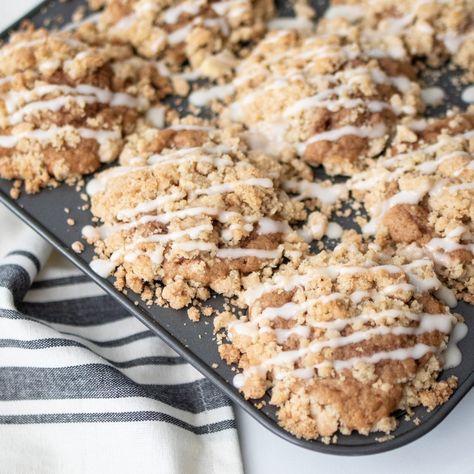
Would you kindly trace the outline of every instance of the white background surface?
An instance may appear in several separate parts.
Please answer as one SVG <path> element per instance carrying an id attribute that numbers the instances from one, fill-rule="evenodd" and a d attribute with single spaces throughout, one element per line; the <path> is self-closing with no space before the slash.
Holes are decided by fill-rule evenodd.
<path id="1" fill-rule="evenodd" d="M 300 474 L 312 473 L 343 474 L 373 473 L 390 474 L 474 474 L 474 391 L 471 391 L 440 426 L 419 440 L 407 446 L 391 452 L 367 457 L 337 457 L 306 451 L 279 438 L 261 426 L 241 410 L 237 410 L 237 415 L 245 468 L 247 474 L 287 474 L 291 473 Z M 0 30 L 2 30 L 27 11 L 40 2 L 36 0 L 0 0 Z"/>

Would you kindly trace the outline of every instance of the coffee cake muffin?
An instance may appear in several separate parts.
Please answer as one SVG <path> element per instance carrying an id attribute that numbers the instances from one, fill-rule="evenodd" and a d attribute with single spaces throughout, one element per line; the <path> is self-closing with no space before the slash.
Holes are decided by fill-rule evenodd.
<path id="1" fill-rule="evenodd" d="M 354 431 L 366 435 L 374 431 L 391 432 L 397 424 L 392 412 L 398 409 L 407 409 L 421 404 L 432 409 L 449 397 L 456 385 L 455 377 L 442 381 L 436 381 L 443 364 L 441 354 L 456 319 L 445 305 L 432 294 L 441 287 L 430 259 L 409 260 L 400 256 L 392 257 L 383 254 L 377 246 L 362 244 L 360 236 L 353 234 L 332 252 L 324 251 L 297 264 L 284 266 L 270 278 L 261 280 L 253 274 L 247 278 L 248 289 L 242 295 L 242 301 L 249 307 L 248 315 L 238 319 L 230 313 L 222 313 L 215 321 L 216 331 L 225 328 L 231 342 L 220 345 L 221 356 L 229 363 L 237 363 L 242 372 L 235 376 L 234 383 L 247 399 L 259 399 L 269 392 L 269 403 L 276 406 L 279 423 L 297 437 L 308 439 L 322 438 L 328 442 L 336 432 L 348 434 Z"/>
<path id="2" fill-rule="evenodd" d="M 322 33 L 338 33 L 353 38 L 357 38 L 366 53 L 372 57 L 389 56 L 396 59 L 408 60 L 420 58 L 427 61 L 430 66 L 437 67 L 448 59 L 468 70 L 473 71 L 474 39 L 474 10 L 471 0 L 456 0 L 447 2 L 439 0 L 384 0 L 380 1 L 366 0 L 333 0 L 317 29 Z"/>
<path id="3" fill-rule="evenodd" d="M 230 74 L 238 56 L 244 52 L 244 46 L 260 37 L 266 31 L 266 21 L 273 15 L 273 0 L 235 0 L 231 1 L 191 0 L 107 0 L 99 3 L 105 4 L 105 8 L 99 19 L 98 28 L 110 39 L 131 44 L 143 57 L 153 59 L 163 59 L 165 64 L 176 70 L 188 63 L 201 75 L 215 79 Z M 101 6 L 92 0 L 93 6 Z"/>
<path id="4" fill-rule="evenodd" d="M 117 289 L 130 288 L 147 300 L 180 308 L 195 300 L 209 298 L 209 289 L 228 296 L 235 294 L 241 287 L 241 276 L 275 266 L 285 258 L 300 258 L 306 251 L 306 245 L 290 228 L 287 222 L 305 219 L 305 213 L 301 204 L 290 200 L 278 186 L 279 172 L 273 160 L 249 156 L 236 138 L 202 125 L 180 124 L 163 130 L 147 129 L 129 137 L 120 159 L 121 166 L 109 169 L 98 175 L 86 186 L 92 201 L 92 213 L 104 223 L 98 227 L 85 229 L 84 234 L 90 242 L 94 242 L 99 259 L 92 261 L 92 267 L 102 275 L 115 274 Z"/>
<path id="5" fill-rule="evenodd" d="M 303 38 L 295 31 L 281 30 L 267 35 L 239 66 L 233 84 L 236 90 L 236 98 L 224 114 L 227 119 L 245 124 L 248 129 L 247 139 L 251 146 L 277 156 L 296 153 L 311 164 L 322 164 L 327 173 L 350 175 L 366 166 L 368 158 L 376 156 L 382 152 L 399 116 L 413 115 L 423 109 L 419 86 L 414 80 L 414 72 L 409 64 L 388 58 L 370 59 L 362 53 L 357 43 L 349 43 L 335 35 L 313 35 Z"/>
<path id="6" fill-rule="evenodd" d="M 470 114 L 453 114 L 444 118 L 427 121 L 417 132 L 406 126 L 400 126 L 393 145 L 381 159 L 369 170 L 353 177 L 348 184 L 355 198 L 363 202 L 371 219 L 361 228 L 365 233 L 376 236 L 378 242 L 384 247 L 396 245 L 400 252 L 426 255 L 433 260 L 440 276 L 457 295 L 472 303 L 474 288 L 474 169 L 473 165 L 474 139 L 474 116 Z M 421 127 L 418 121 L 415 128 Z"/>
<path id="7" fill-rule="evenodd" d="M 22 179 L 27 192 L 35 192 L 47 185 L 54 185 L 59 181 L 73 181 L 85 174 L 95 171 L 101 164 L 114 160 L 120 152 L 123 135 L 132 132 L 138 116 L 160 97 L 160 79 L 157 73 L 143 68 L 132 73 L 132 67 L 118 69 L 118 65 L 130 58 L 132 54 L 128 47 L 112 45 L 93 46 L 86 43 L 69 33 L 51 33 L 41 29 L 20 32 L 13 35 L 9 43 L 0 50 L 0 176 L 7 179 Z M 139 74 L 141 80 L 135 80 Z"/>

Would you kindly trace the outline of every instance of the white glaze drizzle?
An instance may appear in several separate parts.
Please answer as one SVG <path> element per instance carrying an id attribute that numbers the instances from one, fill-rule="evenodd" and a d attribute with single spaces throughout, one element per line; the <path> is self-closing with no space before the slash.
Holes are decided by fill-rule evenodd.
<path id="1" fill-rule="evenodd" d="M 265 188 L 273 188 L 273 183 L 270 179 L 266 178 L 251 178 L 247 179 L 225 183 L 215 184 L 205 188 L 201 188 L 191 192 L 191 197 L 193 198 L 202 195 L 212 195 L 225 193 L 230 192 L 234 192 L 238 186 L 257 186 Z"/>
<path id="2" fill-rule="evenodd" d="M 278 307 L 267 307 L 257 314 L 250 310 L 251 321 L 234 321 L 229 328 L 231 339 L 238 335 L 254 338 L 263 333 L 274 333 L 277 341 L 281 344 L 294 334 L 306 339 L 311 336 L 310 328 L 325 329 L 323 339 L 314 340 L 296 350 L 284 350 L 254 366 L 244 370 L 236 379 L 236 385 L 241 389 L 250 375 L 257 374 L 264 377 L 268 370 L 272 370 L 277 377 L 281 374 L 280 366 L 290 366 L 310 353 L 319 353 L 326 348 L 338 348 L 353 344 L 359 344 L 374 337 L 390 335 L 399 336 L 407 335 L 418 336 L 435 331 L 445 334 L 449 334 L 455 322 L 455 317 L 449 313 L 434 314 L 413 312 L 406 309 L 389 309 L 376 312 L 363 310 L 348 318 L 320 321 L 311 318 L 304 325 L 298 324 L 287 330 L 272 329 L 268 322 L 276 318 L 301 320 L 299 315 L 307 312 L 315 305 L 319 303 L 325 304 L 346 297 L 340 293 L 331 293 L 299 303 L 290 302 Z M 298 286 L 307 284 L 320 274 L 334 279 L 345 273 L 353 274 L 363 271 L 387 271 L 391 273 L 405 272 L 411 283 L 397 283 L 385 288 L 380 292 L 376 290 L 360 291 L 347 295 L 357 309 L 362 299 L 367 296 L 375 301 L 383 294 L 388 295 L 399 292 L 430 291 L 441 286 L 436 278 L 425 278 L 416 275 L 417 270 L 432 264 L 429 260 L 421 259 L 399 267 L 395 265 L 378 265 L 370 267 L 332 266 L 312 269 L 311 274 L 288 276 L 277 275 L 271 284 L 263 284 L 248 291 L 244 297 L 245 302 L 251 305 L 265 293 L 281 289 L 289 291 Z M 390 351 L 379 351 L 370 356 L 355 357 L 347 360 L 326 361 L 310 368 L 291 370 L 290 376 L 311 376 L 311 370 L 326 367 L 342 370 L 361 363 L 375 364 L 385 359 L 400 360 L 411 358 L 419 358 L 429 352 L 438 352 L 438 349 L 417 343 L 412 347 Z M 347 326 L 351 326 L 356 330 L 347 335 L 335 334 Z M 400 318 L 415 322 L 417 326 L 406 326 L 397 322 Z M 373 323 L 378 323 L 374 328 Z"/>
<path id="3" fill-rule="evenodd" d="M 291 117 L 305 110 L 319 107 L 328 109 L 330 111 L 336 111 L 341 108 L 356 108 L 360 106 L 365 106 L 370 112 L 379 112 L 385 109 L 389 109 L 393 111 L 397 114 L 405 113 L 412 114 L 416 111 L 410 106 L 402 106 L 401 108 L 384 101 L 358 98 L 348 98 L 347 95 L 352 91 L 352 85 L 350 81 L 349 84 L 343 84 L 336 87 L 327 89 L 316 94 L 297 101 L 288 107 L 283 113 L 283 117 Z M 330 99 L 336 94 L 337 99 Z"/>
<path id="4" fill-rule="evenodd" d="M 211 4 L 211 8 L 220 16 L 224 16 L 232 12 L 232 11 L 236 6 L 245 7 L 247 2 L 244 0 L 225 0 L 217 2 Z"/>
<path id="5" fill-rule="evenodd" d="M 425 160 L 418 164 L 413 160 L 418 156 L 423 157 L 437 152 L 451 140 L 468 140 L 472 135 L 472 130 L 464 133 L 449 137 L 441 137 L 436 143 L 426 145 L 414 150 L 387 158 L 380 159 L 378 163 L 388 169 L 395 168 L 392 172 L 374 174 L 370 171 L 362 173 L 357 177 L 351 179 L 348 186 L 352 189 L 359 190 L 369 189 L 381 182 L 389 182 L 397 179 L 407 172 L 413 171 L 423 174 L 433 174 L 443 162 L 460 157 L 468 159 L 452 176 L 457 176 L 472 164 L 472 155 L 462 150 L 445 152 L 432 159 Z M 374 234 L 384 214 L 392 207 L 398 204 L 418 204 L 425 195 L 436 196 L 443 192 L 455 193 L 474 188 L 473 183 L 464 183 L 447 186 L 444 180 L 435 180 L 430 183 L 425 182 L 423 186 L 411 191 L 407 190 L 401 191 L 384 202 L 378 203 L 374 208 L 369 210 L 372 216 L 371 220 L 363 229 L 364 233 Z"/>
<path id="6" fill-rule="evenodd" d="M 164 204 L 175 201 L 184 197 L 186 193 L 182 192 L 177 192 L 167 195 L 163 196 L 159 196 L 152 200 L 144 202 L 139 204 L 133 208 L 119 210 L 116 215 L 118 220 L 123 220 L 132 218 L 138 214 L 143 213 L 148 213 L 161 208 Z"/>
<path id="7" fill-rule="evenodd" d="M 345 136 L 354 136 L 371 139 L 376 138 L 380 138 L 384 136 L 386 132 L 386 126 L 382 123 L 372 126 L 363 126 L 359 127 L 353 126 L 345 126 L 328 131 L 319 133 L 314 135 L 304 142 L 297 145 L 297 150 L 300 155 L 303 155 L 307 147 L 312 144 L 321 141 L 336 141 Z"/>
<path id="8" fill-rule="evenodd" d="M 373 365 L 385 360 L 393 360 L 397 361 L 408 359 L 419 359 L 429 353 L 436 353 L 438 348 L 419 343 L 404 349 L 397 349 L 390 351 L 383 351 L 377 352 L 370 356 L 366 356 L 354 357 L 350 359 L 340 360 L 336 360 L 325 362 L 308 367 L 291 370 L 275 370 L 275 378 L 278 380 L 291 377 L 306 379 L 311 378 L 314 374 L 315 370 L 326 368 L 331 368 L 338 371 L 355 367 L 360 364 L 369 364 Z M 249 368 L 246 375 L 242 373 L 235 375 L 233 382 L 235 387 L 241 389 L 244 385 L 246 380 L 246 376 L 257 372 Z"/>
<path id="9" fill-rule="evenodd" d="M 31 40 L 20 41 L 16 41 L 8 43 L 0 52 L 0 57 L 6 56 L 17 50 L 36 46 L 38 45 L 45 44 L 49 41 L 58 41 L 72 48 L 79 49 L 89 46 L 85 43 L 73 38 L 64 37 L 59 33 L 50 33 L 49 35 L 44 37 Z"/>
<path id="10" fill-rule="evenodd" d="M 94 227 L 90 225 L 87 225 L 83 227 L 81 231 L 81 235 L 88 241 L 94 242 L 99 239 L 100 239 L 100 232 Z"/>
<path id="11" fill-rule="evenodd" d="M 426 105 L 433 106 L 437 106 L 442 104 L 445 99 L 446 94 L 442 88 L 436 86 L 432 87 L 425 88 L 421 90 L 421 96 L 423 101 Z"/>
<path id="12" fill-rule="evenodd" d="M 335 222 L 329 222 L 326 230 L 326 234 L 328 238 L 333 239 L 339 239 L 342 237 L 343 231 L 344 230 L 341 226 L 341 225 Z"/>
<path id="13" fill-rule="evenodd" d="M 299 200 L 312 199 L 316 198 L 323 204 L 332 204 L 336 203 L 338 199 L 342 197 L 347 188 L 344 184 L 334 184 L 327 186 L 322 185 L 318 183 L 302 180 L 288 180 L 283 183 L 283 187 L 286 191 L 299 194 L 294 199 Z"/>
<path id="14" fill-rule="evenodd" d="M 71 126 L 58 127 L 54 126 L 44 130 L 39 129 L 30 131 L 20 132 L 10 135 L 0 135 L 0 146 L 4 148 L 14 148 L 21 139 L 28 139 L 42 142 L 46 142 L 57 136 L 64 135 L 70 133 L 76 133 L 81 137 L 85 139 L 95 139 L 100 145 L 99 154 L 101 161 L 105 162 L 110 160 L 110 156 L 107 152 L 108 144 L 112 141 L 119 140 L 121 136 L 120 132 L 107 130 L 97 130 L 86 128 L 75 128 Z"/>
<path id="15" fill-rule="evenodd" d="M 234 259 L 250 257 L 254 257 L 260 259 L 276 259 L 281 257 L 281 250 L 277 249 L 273 250 L 268 250 L 248 248 L 224 248 L 218 250 L 216 254 L 218 258 L 230 259 Z"/>
<path id="16" fill-rule="evenodd" d="M 159 128 L 163 128 L 165 124 L 165 108 L 160 106 L 155 106 L 150 108 L 149 108 L 146 113 L 146 117 L 147 119 L 154 127 Z"/>
<path id="17" fill-rule="evenodd" d="M 410 335 L 417 336 L 434 331 L 438 331 L 447 335 L 451 330 L 455 320 L 454 316 L 449 313 L 445 314 L 434 314 L 420 313 L 415 319 L 418 323 L 417 327 L 394 326 L 378 326 L 363 330 L 356 331 L 347 336 L 336 336 L 323 340 L 314 340 L 308 346 L 295 350 L 282 351 L 270 358 L 265 360 L 260 364 L 247 369 L 242 374 L 244 379 L 239 381 L 245 383 L 245 378 L 254 373 L 264 374 L 274 366 L 294 364 L 298 360 L 310 353 L 319 353 L 326 348 L 337 348 L 352 344 L 359 344 L 375 336 L 393 335 L 397 336 Z M 410 351 L 419 344 L 411 347 L 392 351 L 398 357 L 387 357 L 387 352 L 383 351 L 377 352 L 371 356 L 363 356 L 345 360 L 327 361 L 319 364 L 314 368 L 332 367 L 336 370 L 342 370 L 362 362 L 374 364 L 385 359 L 403 360 L 411 357 Z M 409 319 L 414 316 L 410 313 Z"/>
<path id="18" fill-rule="evenodd" d="M 20 102 L 27 102 L 52 93 L 68 94 L 73 100 L 76 96 L 80 100 L 84 100 L 84 97 L 89 97 L 89 101 L 96 101 L 109 104 L 112 106 L 125 106 L 131 108 L 145 108 L 148 104 L 146 100 L 142 98 L 138 98 L 122 92 L 115 93 L 109 90 L 86 84 L 80 84 L 74 87 L 65 85 L 45 84 L 36 87 L 30 90 L 16 91 L 9 91 L 3 98 L 6 108 L 9 113 L 13 113 Z M 46 111 L 48 109 L 48 100 L 40 102 Z M 28 105 L 40 103 L 37 100 Z M 57 100 L 57 98 L 50 100 Z"/>
<path id="19" fill-rule="evenodd" d="M 451 332 L 447 347 L 443 354 L 444 364 L 444 369 L 450 369 L 459 366 L 462 360 L 462 353 L 457 344 L 467 335 L 468 331 L 468 326 L 463 322 L 458 321 Z"/>
<path id="20" fill-rule="evenodd" d="M 106 278 L 112 273 L 116 266 L 114 262 L 110 260 L 100 259 L 93 259 L 89 265 L 93 271 L 101 277 Z"/>
<path id="21" fill-rule="evenodd" d="M 212 101 L 217 100 L 222 100 L 231 95 L 235 92 L 235 87 L 231 84 L 224 85 L 220 85 L 216 86 L 206 89 L 199 89 L 191 93 L 189 97 L 189 102 L 196 106 L 203 107 L 209 105 Z"/>
<path id="22" fill-rule="evenodd" d="M 184 13 L 191 15 L 196 15 L 200 10 L 204 2 L 197 0 L 192 1 L 186 1 L 181 3 L 175 6 L 169 8 L 163 13 L 162 17 L 165 23 L 170 24 L 177 23 L 181 15 Z"/>
<path id="23" fill-rule="evenodd" d="M 474 255 L 474 243 L 464 244 L 459 242 L 464 234 L 469 238 L 473 237 L 468 233 L 468 229 L 463 226 L 458 226 L 452 230 L 444 237 L 435 237 L 425 244 L 425 247 L 429 254 L 437 264 L 444 266 L 449 266 L 451 261 L 450 253 L 459 250 L 466 250 L 470 252 Z"/>
<path id="24" fill-rule="evenodd" d="M 232 19 L 244 14 L 249 6 L 247 0 L 232 0 L 217 2 L 210 5 L 217 17 L 206 17 L 202 11 L 206 3 L 204 0 L 194 0 L 190 1 L 185 1 L 167 8 L 160 13 L 160 21 L 167 25 L 177 25 L 184 14 L 192 17 L 184 25 L 167 34 L 164 38 L 160 36 L 157 41 L 159 42 L 154 49 L 158 51 L 166 41 L 167 45 L 173 46 L 185 42 L 188 36 L 194 28 L 203 25 L 209 28 L 218 27 L 224 36 L 230 36 L 230 26 Z M 141 3 L 139 2 L 132 13 L 122 18 L 114 24 L 110 30 L 116 34 L 121 35 L 127 30 L 134 27 L 139 18 L 149 14 L 150 10 L 153 14 L 159 10 L 159 6 L 155 3 L 151 2 Z"/>
<path id="25" fill-rule="evenodd" d="M 268 22 L 268 28 L 270 31 L 275 30 L 289 30 L 306 31 L 310 31 L 314 29 L 314 24 L 311 20 L 303 18 L 293 17 L 281 17 L 272 20 Z"/>
<path id="26" fill-rule="evenodd" d="M 408 264 L 400 266 L 395 265 L 355 266 L 333 265 L 325 267 L 314 268 L 311 274 L 301 275 L 296 275 L 289 277 L 278 275 L 273 278 L 271 282 L 261 284 L 246 290 L 243 294 L 243 301 L 249 306 L 252 304 L 265 293 L 280 289 L 286 291 L 290 291 L 296 287 L 304 285 L 313 278 L 318 275 L 333 279 L 337 279 L 339 275 L 355 273 L 385 271 L 391 273 L 406 273 L 410 280 L 409 283 L 420 291 L 437 290 L 441 285 L 440 281 L 434 276 L 428 279 L 417 276 L 416 268 L 426 266 L 431 267 L 431 260 L 427 259 L 419 259 Z"/>
<path id="27" fill-rule="evenodd" d="M 349 22 L 354 23 L 363 17 L 364 13 L 364 9 L 358 5 L 343 4 L 341 5 L 333 5 L 328 8 L 324 14 L 324 18 L 331 20 L 340 17 L 347 19 Z"/>
<path id="28" fill-rule="evenodd" d="M 463 101 L 470 104 L 470 103 L 474 103 L 474 86 L 473 85 L 466 87 L 463 91 L 461 97 Z"/>
<path id="29" fill-rule="evenodd" d="M 95 176 L 86 186 L 86 192 L 91 196 L 99 192 L 105 191 L 108 182 L 115 177 L 132 172 L 150 168 L 179 163 L 181 160 L 194 161 L 207 161 L 218 167 L 222 165 L 228 165 L 230 158 L 217 158 L 214 154 L 225 153 L 229 153 L 233 148 L 223 145 L 217 145 L 213 147 L 197 147 L 177 149 L 164 154 L 153 154 L 148 157 L 146 166 L 122 166 L 109 169 Z M 180 129 L 200 130 L 200 128 L 192 128 L 192 126 L 184 127 Z M 142 159 L 138 157 L 137 162 L 141 163 Z M 175 130 L 179 126 L 169 127 Z M 206 127 L 201 128 L 207 131 Z M 136 161 L 133 158 L 132 162 Z"/>
<path id="30" fill-rule="evenodd" d="M 243 121 L 245 117 L 245 107 L 258 97 L 263 96 L 272 89 L 282 87 L 291 82 L 303 80 L 310 84 L 314 81 L 316 87 L 320 92 L 312 96 L 303 98 L 288 106 L 282 113 L 287 122 L 278 119 L 278 124 L 270 119 L 266 122 L 261 120 L 252 125 L 249 135 L 249 145 L 254 149 L 276 155 L 289 147 L 295 146 L 301 156 L 309 144 L 322 140 L 336 141 L 345 136 L 352 135 L 368 138 L 380 138 L 387 132 L 383 123 L 372 126 L 347 126 L 317 134 L 301 143 L 294 145 L 286 141 L 286 132 L 292 123 L 299 123 L 297 115 L 307 109 L 322 107 L 332 111 L 342 108 L 362 107 L 373 112 L 379 112 L 387 108 L 398 114 L 415 114 L 415 108 L 410 105 L 397 105 L 396 100 L 392 103 L 379 100 L 348 97 L 354 83 L 359 76 L 370 76 L 376 84 L 392 84 L 403 93 L 409 92 L 414 87 L 413 82 L 404 76 L 389 76 L 377 67 L 358 67 L 340 71 L 332 75 L 317 75 L 311 69 L 312 63 L 286 68 L 283 77 L 279 68 L 278 73 L 273 71 L 272 65 L 280 62 L 291 61 L 295 58 L 315 60 L 313 58 L 338 57 L 342 60 L 355 59 L 362 52 L 352 45 L 340 47 L 328 45 L 310 47 L 311 41 L 305 40 L 309 47 L 301 52 L 296 52 L 292 49 L 272 55 L 265 54 L 263 59 L 257 64 L 251 61 L 244 61 L 237 69 L 239 73 L 233 83 L 236 89 L 254 78 L 262 78 L 257 83 L 254 92 L 247 93 L 243 98 L 233 103 L 227 111 L 232 121 Z M 280 31 L 267 37 L 257 48 L 257 52 L 278 40 L 288 32 Z M 326 81 L 333 85 L 343 78 L 347 78 L 349 83 L 330 88 L 325 87 L 324 82 L 318 86 L 318 81 Z"/>
<path id="31" fill-rule="evenodd" d="M 82 20 L 70 22 L 61 27 L 60 31 L 64 31 L 66 32 L 75 30 L 86 24 L 93 24 L 98 23 L 99 20 L 101 16 L 101 12 L 97 12 L 89 15 L 82 19 Z"/>

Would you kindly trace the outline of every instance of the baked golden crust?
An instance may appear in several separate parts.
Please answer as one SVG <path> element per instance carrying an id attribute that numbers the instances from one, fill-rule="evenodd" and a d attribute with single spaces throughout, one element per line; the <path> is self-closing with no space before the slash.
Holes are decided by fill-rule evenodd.
<path id="1" fill-rule="evenodd" d="M 337 432 L 348 434 L 354 431 L 364 434 L 374 431 L 391 432 L 397 425 L 392 415 L 395 410 L 426 404 L 431 408 L 445 401 L 456 387 L 456 381 L 437 382 L 437 376 L 442 368 L 440 353 L 445 348 L 448 335 L 456 320 L 447 307 L 432 294 L 442 286 L 429 259 L 410 260 L 405 257 L 383 255 L 377 247 L 363 245 L 359 236 L 352 234 L 332 252 L 324 251 L 316 256 L 309 257 L 297 265 L 284 266 L 270 278 L 260 281 L 253 275 L 247 280 L 248 288 L 242 295 L 243 302 L 249 306 L 248 315 L 239 319 L 231 316 L 217 319 L 217 329 L 225 327 L 231 341 L 219 352 L 228 362 L 237 363 L 242 371 L 233 381 L 246 398 L 257 399 L 270 392 L 270 403 L 276 406 L 280 424 L 298 437 L 309 439 L 331 436 Z"/>
<path id="2" fill-rule="evenodd" d="M 265 171 L 252 163 L 238 139 L 204 126 L 180 124 L 164 130 L 147 129 L 129 137 L 120 158 L 120 166 L 99 174 L 87 188 L 92 197 L 92 212 L 105 223 L 98 230 L 101 239 L 96 245 L 100 258 L 109 262 L 117 278 L 116 286 L 121 289 L 127 286 L 147 299 L 169 304 L 175 308 L 184 307 L 195 298 L 204 299 L 209 296 L 208 287 L 229 297 L 241 288 L 242 275 L 276 265 L 285 256 L 294 256 L 292 252 L 304 253 L 307 245 L 290 230 L 288 221 L 305 219 L 302 203 L 292 202 L 277 186 L 278 172 Z M 269 178 L 272 174 L 277 177 L 275 181 Z M 261 158 L 254 163 L 263 164 Z M 164 289 L 156 285 L 163 282 Z"/>
<path id="3" fill-rule="evenodd" d="M 35 192 L 44 187 L 65 180 L 70 182 L 96 170 L 102 163 L 112 161 L 117 157 L 122 145 L 122 136 L 133 131 L 137 118 L 163 93 L 159 89 L 160 79 L 157 73 L 141 68 L 141 80 L 130 85 L 131 70 L 122 65 L 133 56 L 128 47 L 109 45 L 95 46 L 87 44 L 70 33 L 51 33 L 41 29 L 16 33 L 0 51 L 0 174 L 2 178 L 24 180 L 27 192 Z M 135 75 L 139 74 L 136 67 Z"/>

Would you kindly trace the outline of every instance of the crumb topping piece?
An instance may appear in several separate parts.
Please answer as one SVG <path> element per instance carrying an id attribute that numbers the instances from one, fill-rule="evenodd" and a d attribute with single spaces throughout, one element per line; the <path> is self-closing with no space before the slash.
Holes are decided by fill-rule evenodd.
<path id="1" fill-rule="evenodd" d="M 42 29 L 21 32 L 12 36 L 11 41 L 0 50 L 0 169 L 0 176 L 7 179 L 24 179 L 27 192 L 35 192 L 47 185 L 54 185 L 59 181 L 75 181 L 82 175 L 93 172 L 104 162 L 110 162 L 118 156 L 122 145 L 122 135 L 132 132 L 138 116 L 148 108 L 151 102 L 157 100 L 159 94 L 149 86 L 141 89 L 140 84 L 128 87 L 127 77 L 113 69 L 132 55 L 127 47 L 109 45 L 91 46 L 69 33 L 50 33 Z"/>
<path id="2" fill-rule="evenodd" d="M 228 296 L 233 295 L 241 286 L 241 276 L 279 263 L 285 255 L 293 255 L 292 251 L 297 251 L 300 255 L 306 251 L 306 244 L 291 231 L 288 221 L 305 219 L 305 213 L 302 204 L 291 200 L 263 170 L 251 163 L 238 141 L 222 141 L 218 132 L 202 126 L 184 124 L 162 130 L 148 129 L 129 137 L 120 159 L 121 165 L 98 174 L 86 187 L 92 198 L 92 213 L 105 224 L 85 232 L 95 240 L 100 259 L 91 264 L 109 273 L 114 272 L 120 289 L 126 286 L 141 294 L 153 288 L 161 281 L 165 286 L 158 296 L 175 308 L 183 307 L 200 294 L 206 299 L 209 288 Z"/>
<path id="3" fill-rule="evenodd" d="M 458 0 L 447 2 L 439 0 L 386 0 L 374 2 L 369 0 L 360 0 L 347 2 L 339 0 L 333 0 L 318 28 L 319 33 L 337 32 L 349 38 L 357 38 L 367 54 L 372 57 L 388 56 L 398 60 L 424 59 L 432 67 L 438 67 L 448 59 L 471 72 L 473 71 L 474 38 L 474 11 L 470 0 Z"/>
<path id="4" fill-rule="evenodd" d="M 104 2 L 105 8 L 99 19 L 98 26 L 110 40 L 129 43 L 145 58 L 160 58 L 173 69 L 180 68 L 186 61 L 201 75 L 215 79 L 230 74 L 236 62 L 236 55 L 240 55 L 242 46 L 260 37 L 266 29 L 266 22 L 273 14 L 273 0 L 233 0 L 229 1 L 191 0 L 174 1 L 166 0 L 109 0 Z"/>
<path id="5" fill-rule="evenodd" d="M 237 362 L 242 372 L 235 376 L 234 383 L 248 399 L 260 398 L 269 390 L 271 395 L 270 403 L 278 407 L 279 423 L 296 436 L 310 439 L 333 435 L 337 430 L 346 435 L 354 431 L 366 434 L 372 431 L 391 432 L 397 425 L 391 414 L 396 410 L 418 405 L 437 398 L 439 384 L 435 379 L 441 369 L 440 352 L 445 348 L 448 336 L 456 320 L 447 307 L 432 294 L 442 286 L 429 259 L 410 260 L 399 256 L 391 258 L 380 253 L 376 247 L 362 245 L 360 237 L 354 234 L 332 252 L 324 251 L 297 264 L 284 266 L 270 278 L 257 283 L 253 276 L 249 277 L 248 288 L 242 295 L 242 299 L 249 307 L 248 315 L 239 319 L 233 318 L 225 325 L 232 344 L 223 353 L 227 356 L 234 354 L 232 362 Z M 445 400 L 453 390 L 452 386 L 443 399 L 437 399 L 438 404 Z"/>
<path id="6" fill-rule="evenodd" d="M 233 84 L 236 91 L 236 99 L 225 112 L 226 119 L 243 123 L 248 128 L 247 139 L 252 147 L 274 155 L 297 154 L 310 163 L 323 165 L 329 174 L 352 174 L 367 165 L 367 158 L 376 156 L 382 152 L 398 116 L 413 115 L 422 109 L 419 85 L 413 81 L 414 73 L 409 64 L 385 57 L 378 59 L 367 57 L 356 43 L 347 42 L 336 35 L 312 35 L 304 38 L 295 31 L 282 30 L 269 33 L 237 68 L 237 74 Z"/>
<path id="7" fill-rule="evenodd" d="M 474 169 L 473 165 L 474 135 L 474 117 L 470 114 L 455 114 L 444 118 L 428 121 L 422 130 L 415 132 L 407 126 L 399 127 L 392 147 L 367 171 L 353 177 L 348 184 L 354 196 L 363 202 L 370 215 L 370 221 L 362 228 L 366 234 L 375 235 L 382 246 L 396 245 L 400 252 L 426 255 L 433 260 L 442 279 L 460 296 L 471 302 L 474 289 L 474 214 Z"/>

